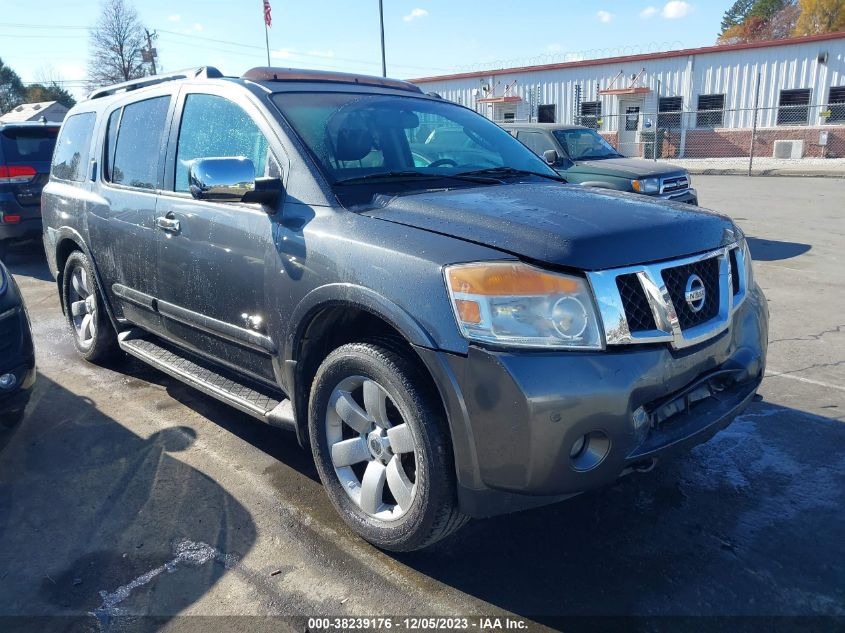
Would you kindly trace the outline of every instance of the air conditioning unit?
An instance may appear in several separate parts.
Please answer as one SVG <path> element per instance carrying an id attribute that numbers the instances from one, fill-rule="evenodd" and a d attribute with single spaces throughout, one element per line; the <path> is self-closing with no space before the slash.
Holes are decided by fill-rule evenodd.
<path id="1" fill-rule="evenodd" d="M 803 157 L 804 144 L 804 140 L 774 140 L 774 146 L 773 157 L 780 159 L 799 159 Z"/>

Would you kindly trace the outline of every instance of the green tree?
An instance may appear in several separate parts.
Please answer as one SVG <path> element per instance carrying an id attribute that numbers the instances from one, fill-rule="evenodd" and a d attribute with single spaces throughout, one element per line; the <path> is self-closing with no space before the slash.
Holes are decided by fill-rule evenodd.
<path id="1" fill-rule="evenodd" d="M 56 101 L 70 108 L 74 106 L 76 102 L 72 95 L 58 85 L 54 84 L 44 85 L 39 83 L 30 85 L 25 88 L 25 98 L 26 102 L 34 103 L 48 101 Z"/>
<path id="2" fill-rule="evenodd" d="M 732 6 L 726 11 L 722 20 L 720 35 L 743 22 L 754 5 L 754 0 L 736 0 Z"/>
<path id="3" fill-rule="evenodd" d="M 0 59 L 0 114 L 6 113 L 25 101 L 25 88 L 20 78 L 14 70 L 3 63 L 2 59 Z"/>
<path id="4" fill-rule="evenodd" d="M 794 30 L 794 35 L 798 36 L 837 32 L 845 30 L 845 0 L 798 0 L 801 13 Z"/>

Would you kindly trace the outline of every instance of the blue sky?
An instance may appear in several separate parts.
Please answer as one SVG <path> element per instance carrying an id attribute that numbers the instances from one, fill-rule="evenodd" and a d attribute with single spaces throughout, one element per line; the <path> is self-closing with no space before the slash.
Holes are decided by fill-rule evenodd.
<path id="1" fill-rule="evenodd" d="M 723 12 L 732 1 L 696 0 L 540 0 L 471 2 L 467 0 L 384 0 L 388 75 L 407 78 L 496 67 L 708 45 L 714 42 Z M 159 59 L 165 70 L 210 64 L 229 74 L 238 74 L 253 66 L 266 64 L 261 0 L 136 0 L 135 5 L 143 22 L 158 33 Z M 380 74 L 378 0 L 313 0 L 306 2 L 271 0 L 273 15 L 270 42 L 273 64 Z M 94 0 L 0 0 L 0 57 L 27 81 L 36 80 L 47 70 L 69 82 L 84 80 L 88 48 L 87 27 L 96 22 L 100 3 Z M 67 83 L 77 95 L 82 93 L 74 83 Z"/>

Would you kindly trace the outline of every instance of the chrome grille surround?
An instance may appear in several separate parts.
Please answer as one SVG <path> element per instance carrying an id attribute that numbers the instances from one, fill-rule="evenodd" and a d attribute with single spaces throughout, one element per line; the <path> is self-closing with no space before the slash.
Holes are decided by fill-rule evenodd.
<path id="1" fill-rule="evenodd" d="M 694 256 L 651 264 L 647 264 L 586 273 L 600 312 L 605 339 L 607 346 L 659 343 L 668 343 L 676 350 L 702 343 L 729 328 L 732 315 L 746 298 L 745 257 L 740 241 L 727 246 Z M 696 263 L 712 258 L 717 258 L 719 270 L 719 310 L 714 317 L 702 323 L 685 329 L 681 327 L 676 310 L 664 281 L 663 271 L 669 269 Z M 637 276 L 647 299 L 656 327 L 650 330 L 631 331 L 617 281 L 617 277 L 633 274 Z M 739 275 L 739 291 L 734 294 L 729 253 L 735 250 Z"/>
<path id="2" fill-rule="evenodd" d="M 660 186 L 660 193 L 671 193 L 689 189 L 689 178 L 685 175 L 680 176 L 672 176 L 661 179 Z"/>

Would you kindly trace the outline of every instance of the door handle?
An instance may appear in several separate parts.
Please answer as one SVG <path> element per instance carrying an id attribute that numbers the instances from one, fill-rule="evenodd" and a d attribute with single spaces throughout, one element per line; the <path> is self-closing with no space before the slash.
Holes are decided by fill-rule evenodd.
<path id="1" fill-rule="evenodd" d="M 156 220 L 156 226 L 161 229 L 167 232 L 174 233 L 179 233 L 181 229 L 179 220 L 171 218 L 165 217 L 157 217 Z"/>

